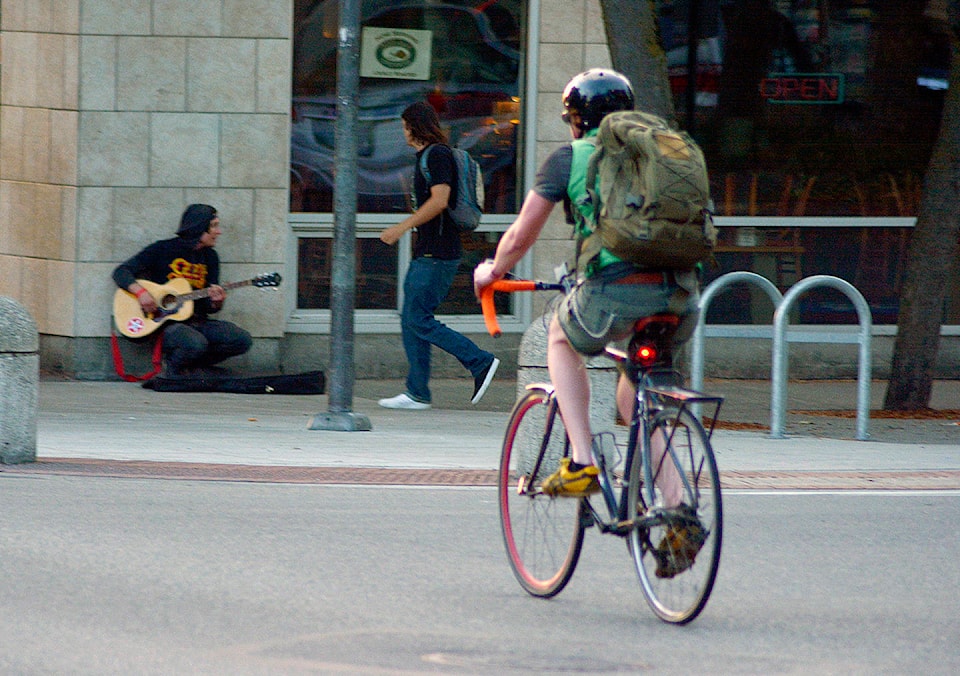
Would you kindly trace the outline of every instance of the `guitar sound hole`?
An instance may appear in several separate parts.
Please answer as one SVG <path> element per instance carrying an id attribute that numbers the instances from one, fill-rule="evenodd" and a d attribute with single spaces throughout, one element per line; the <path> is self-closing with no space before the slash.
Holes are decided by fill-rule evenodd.
<path id="1" fill-rule="evenodd" d="M 172 294 L 168 294 L 163 297 L 159 306 L 164 310 L 168 312 L 172 312 L 176 310 L 177 306 L 177 301 L 176 296 Z"/>

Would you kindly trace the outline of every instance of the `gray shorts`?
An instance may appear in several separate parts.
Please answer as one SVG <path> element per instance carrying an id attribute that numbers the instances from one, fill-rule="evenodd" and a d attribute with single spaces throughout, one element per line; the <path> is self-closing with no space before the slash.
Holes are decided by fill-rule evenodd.
<path id="1" fill-rule="evenodd" d="M 683 342 L 692 334 L 696 322 L 699 293 L 695 272 L 663 272 L 661 281 L 649 283 L 616 283 L 620 280 L 636 272 L 632 267 L 615 264 L 607 267 L 589 279 L 581 281 L 561 302 L 557 308 L 557 318 L 572 346 L 580 353 L 591 356 L 601 353 L 607 344 L 628 337 L 636 320 L 655 314 L 668 312 L 680 315 L 682 320 L 674 342 Z"/>

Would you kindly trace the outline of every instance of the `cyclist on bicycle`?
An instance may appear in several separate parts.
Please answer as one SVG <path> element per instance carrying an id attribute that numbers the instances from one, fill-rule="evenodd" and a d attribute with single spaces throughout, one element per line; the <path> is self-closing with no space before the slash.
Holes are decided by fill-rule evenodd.
<path id="1" fill-rule="evenodd" d="M 563 458 L 560 468 L 543 482 L 543 490 L 550 495 L 580 497 L 599 491 L 598 470 L 591 457 L 592 437 L 589 416 L 590 385 L 583 357 L 600 354 L 608 343 L 628 337 L 637 319 L 667 311 L 683 317 L 677 340 L 687 339 L 695 325 L 700 286 L 695 272 L 646 269 L 620 259 L 604 248 L 584 270 L 578 270 L 578 283 L 558 306 L 548 329 L 547 367 L 572 447 L 572 458 Z M 586 192 L 586 170 L 589 153 L 577 152 L 569 142 L 553 152 L 539 169 L 532 191 L 527 195 L 517 218 L 500 240 L 493 260 L 478 265 L 473 276 L 477 297 L 485 287 L 504 277 L 535 243 L 556 203 L 563 201 L 568 223 L 573 224 L 579 240 L 591 233 L 586 216 L 581 210 Z M 634 109 L 634 92 L 628 79 L 611 69 L 591 69 L 572 78 L 562 95 L 563 116 L 574 139 L 594 137 L 604 116 L 614 111 Z M 627 378 L 621 375 L 617 389 L 617 406 L 624 420 L 630 420 L 635 390 Z"/>

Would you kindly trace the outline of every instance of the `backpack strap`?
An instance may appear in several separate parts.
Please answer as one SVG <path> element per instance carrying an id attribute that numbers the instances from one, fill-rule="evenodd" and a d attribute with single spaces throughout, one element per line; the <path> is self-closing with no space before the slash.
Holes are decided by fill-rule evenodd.
<path id="1" fill-rule="evenodd" d="M 595 231 L 598 221 L 599 212 L 602 207 L 602 201 L 597 184 L 599 163 L 605 153 L 605 149 L 601 146 L 596 148 L 589 157 L 586 168 L 586 178 L 585 189 L 589 197 L 589 201 L 591 208 L 591 225 Z"/>
<path id="2" fill-rule="evenodd" d="M 595 214 L 596 206 L 599 202 L 595 187 L 591 185 L 588 177 L 590 160 L 598 153 L 595 134 L 571 142 L 572 156 L 567 188 L 567 194 L 570 198 L 575 224 L 581 230 L 592 230 L 596 222 Z"/>
<path id="3" fill-rule="evenodd" d="M 436 144 L 431 144 L 425 148 L 420 158 L 419 168 L 421 173 L 424 177 L 429 188 L 431 177 L 428 166 L 428 157 L 431 150 Z"/>
<path id="4" fill-rule="evenodd" d="M 430 174 L 427 161 L 429 152 L 435 143 L 426 147 L 421 155 L 417 167 L 429 187 L 430 181 Z M 417 193 L 416 192 L 416 182 L 414 176 L 414 181 L 411 187 L 411 198 L 414 211 L 420 207 Z"/>
<path id="5" fill-rule="evenodd" d="M 604 154 L 604 149 L 601 145 L 589 158 L 586 170 L 586 190 L 592 206 L 592 215 L 591 232 L 584 240 L 579 248 L 577 263 L 578 271 L 585 273 L 590 265 L 600 253 L 603 247 L 601 235 L 599 231 L 599 216 L 603 205 L 598 186 L 598 165 Z"/>
<path id="6" fill-rule="evenodd" d="M 446 146 L 450 149 L 453 160 L 453 175 L 451 183 L 451 193 L 452 203 L 447 207 L 451 209 L 456 207 L 459 196 L 456 187 L 459 177 L 456 153 L 452 146 Z M 420 170 L 429 188 L 431 181 L 431 176 L 428 165 L 428 157 L 431 149 L 438 145 L 446 145 L 434 143 L 428 146 L 424 150 L 420 158 Z"/>

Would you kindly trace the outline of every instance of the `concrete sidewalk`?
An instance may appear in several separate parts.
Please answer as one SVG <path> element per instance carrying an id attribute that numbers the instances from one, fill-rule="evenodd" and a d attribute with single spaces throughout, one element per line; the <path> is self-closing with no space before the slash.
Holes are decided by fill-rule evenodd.
<path id="1" fill-rule="evenodd" d="M 377 406 L 375 398 L 397 394 L 398 381 L 356 381 L 354 411 L 368 416 L 374 429 L 363 432 L 316 431 L 307 429 L 315 414 L 327 412 L 327 396 L 243 395 L 220 393 L 163 393 L 120 382 L 61 381 L 45 379 L 41 382 L 37 460 L 85 458 L 114 461 L 137 461 L 295 467 L 425 468 L 491 470 L 497 467 L 503 431 L 516 390 L 513 381 L 497 380 L 478 407 L 467 404 L 471 384 L 466 379 L 437 381 L 434 386 L 434 408 L 428 411 L 392 411 Z M 931 420 L 870 420 L 871 440 L 854 441 L 854 419 L 789 413 L 786 439 L 772 439 L 765 429 L 734 430 L 727 424 L 713 434 L 721 471 L 823 472 L 827 471 L 892 472 L 960 471 L 960 418 Z M 708 381 L 706 390 L 728 397 L 720 416 L 723 422 L 769 424 L 769 386 L 762 381 Z M 856 382 L 820 381 L 813 383 L 789 383 L 788 409 L 795 410 L 855 409 Z M 960 381 L 937 382 L 934 407 L 960 410 Z M 882 399 L 882 387 L 872 387 L 873 400 Z"/>

